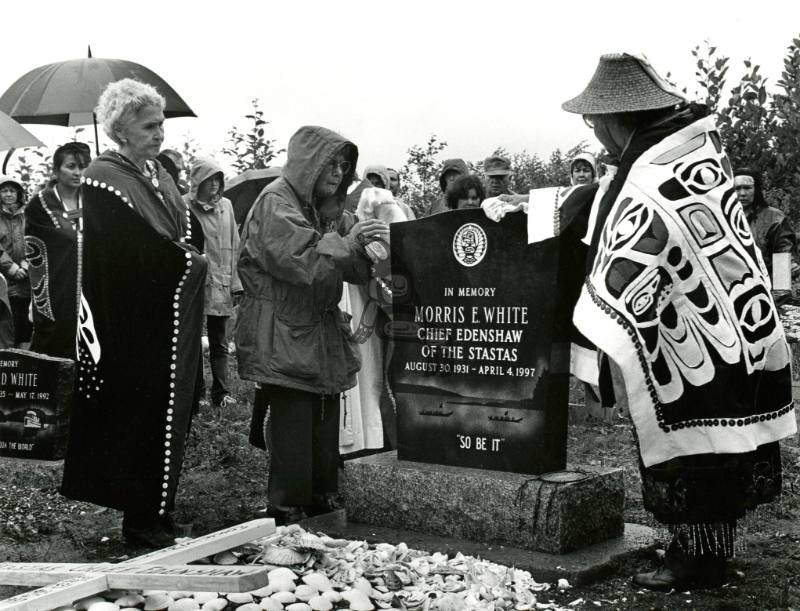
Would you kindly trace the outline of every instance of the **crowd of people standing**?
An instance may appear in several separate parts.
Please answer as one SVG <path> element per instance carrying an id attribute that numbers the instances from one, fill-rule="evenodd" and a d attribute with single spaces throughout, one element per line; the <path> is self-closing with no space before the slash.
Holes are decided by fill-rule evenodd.
<path id="1" fill-rule="evenodd" d="M 336 507 L 339 455 L 393 447 L 393 412 L 384 391 L 386 365 L 392 348 L 380 339 L 357 342 L 359 315 L 372 298 L 368 284 L 387 257 L 390 222 L 414 220 L 414 212 L 398 197 L 400 174 L 382 165 L 367 166 L 357 181 L 358 146 L 326 127 L 302 126 L 291 138 L 281 176 L 263 190 L 238 228 L 221 168 L 213 159 L 197 159 L 184 183 L 180 155 L 164 150 L 164 100 L 152 86 L 128 79 L 111 84 L 100 98 L 96 115 L 116 147 L 90 161 L 87 146 L 71 142 L 54 151 L 51 181 L 25 205 L 25 189 L 11 177 L 0 177 L 0 269 L 6 280 L 10 323 L 0 331 L 7 344 L 76 360 L 78 377 L 62 494 L 124 511 L 123 532 L 129 542 L 161 547 L 175 537 L 171 516 L 191 420 L 203 395 L 201 332 L 206 327 L 212 377 L 210 404 L 223 410 L 235 403 L 228 382 L 229 321 L 238 305 L 235 335 L 239 376 L 256 384 L 251 441 L 270 450 L 269 514 L 286 523 Z M 642 58 L 624 54 L 603 57 L 589 86 L 563 108 L 582 115 L 608 153 L 604 178 L 593 155 L 581 154 L 570 161 L 570 186 L 513 194 L 511 162 L 499 155 L 487 157 L 478 177 L 461 158 L 444 161 L 440 176 L 441 198 L 426 214 L 481 207 L 492 220 L 524 213 L 531 243 L 559 235 L 574 256 L 576 345 L 572 369 L 594 399 L 625 405 L 630 411 L 639 446 L 646 506 L 675 533 L 663 568 L 634 578 L 638 586 L 660 589 L 716 583 L 735 546 L 737 520 L 756 505 L 772 500 L 781 487 L 777 440 L 794 432 L 794 415 L 787 392 L 788 352 L 769 292 L 773 253 L 794 253 L 797 241 L 784 215 L 764 202 L 757 171 L 729 169 L 708 111 L 672 90 Z M 669 177 L 667 161 L 684 158 L 704 169 L 687 178 Z M 706 248 L 711 227 L 730 249 L 724 261 Z M 663 202 L 681 202 L 692 189 L 694 216 L 681 216 Z M 679 346 L 677 329 L 701 329 L 706 341 Z M 704 268 L 710 277 L 704 299 L 689 266 Z M 690 353 L 698 365 L 689 368 L 669 355 Z M 648 234 L 635 243 L 629 239 L 646 221 Z M 644 282 L 638 275 L 642 269 L 662 270 Z M 701 215 L 705 234 L 690 233 Z M 377 307 L 372 325 L 390 314 Z M 680 417 L 665 416 L 664 405 L 672 405 Z M 718 317 L 706 313 L 710 294 Z M 606 269 L 611 259 L 631 263 Z M 685 311 L 694 298 L 699 313 Z M 731 389 L 738 395 L 721 409 Z"/>

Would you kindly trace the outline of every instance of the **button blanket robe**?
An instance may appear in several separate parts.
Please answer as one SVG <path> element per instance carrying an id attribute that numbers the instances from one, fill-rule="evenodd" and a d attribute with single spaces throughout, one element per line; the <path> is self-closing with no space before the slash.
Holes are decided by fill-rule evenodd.
<path id="1" fill-rule="evenodd" d="M 190 422 L 193 393 L 199 359 L 206 261 L 188 246 L 188 211 L 173 183 L 159 165 L 152 166 L 152 176 L 145 176 L 130 162 L 116 153 L 104 153 L 87 168 L 83 189 L 84 209 L 83 291 L 79 338 L 78 380 L 62 489 L 64 496 L 141 514 L 161 514 L 172 509 Z"/>
<path id="2" fill-rule="evenodd" d="M 733 188 L 732 171 L 713 121 L 703 106 L 693 105 L 683 108 L 668 120 L 637 133 L 622 156 L 618 172 L 605 192 L 598 186 L 532 190 L 528 206 L 529 242 L 564 234 L 572 224 L 588 222 L 589 250 L 585 279 L 572 316 L 576 327 L 610 359 L 618 399 L 627 400 L 638 443 L 645 506 L 700 554 L 732 555 L 737 519 L 759 504 L 773 499 L 781 489 L 781 464 L 777 441 L 797 432 L 790 380 L 790 353 L 770 291 L 769 278 Z"/>

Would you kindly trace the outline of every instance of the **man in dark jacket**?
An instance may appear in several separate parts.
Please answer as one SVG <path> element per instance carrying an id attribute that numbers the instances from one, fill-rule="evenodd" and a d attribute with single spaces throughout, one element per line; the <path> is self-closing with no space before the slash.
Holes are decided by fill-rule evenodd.
<path id="1" fill-rule="evenodd" d="M 339 393 L 354 386 L 360 363 L 346 315 L 338 308 L 344 281 L 361 284 L 368 280 L 370 263 L 362 244 L 376 238 L 388 238 L 388 226 L 376 219 L 355 223 L 344 211 L 347 189 L 353 179 L 359 151 L 354 144 L 326 128 L 306 126 L 299 129 L 290 140 L 282 176 L 264 189 L 245 220 L 238 268 L 244 291 L 236 331 L 240 377 L 260 383 L 255 404 L 269 405 L 270 433 L 266 442 L 271 454 L 268 493 L 272 516 L 285 523 L 304 518 L 303 508 L 316 512 L 328 511 L 337 489 Z"/>
<path id="2" fill-rule="evenodd" d="M 500 195 L 513 193 L 510 188 L 511 177 L 513 173 L 510 162 L 501 156 L 494 155 L 485 159 L 484 164 L 484 172 L 486 187 L 486 193 L 487 197 L 496 197 Z"/>

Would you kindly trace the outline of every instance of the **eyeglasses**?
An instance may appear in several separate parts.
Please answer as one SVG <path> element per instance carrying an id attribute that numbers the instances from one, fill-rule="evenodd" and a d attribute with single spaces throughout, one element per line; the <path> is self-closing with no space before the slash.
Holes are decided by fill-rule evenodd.
<path id="1" fill-rule="evenodd" d="M 594 129 L 594 121 L 591 116 L 592 115 L 582 115 L 583 120 L 586 125 L 591 129 Z"/>
<path id="2" fill-rule="evenodd" d="M 331 160 L 326 167 L 329 172 L 334 172 L 337 168 L 341 170 L 342 174 L 348 174 L 351 168 L 351 161 L 344 161 L 338 162 L 335 160 Z"/>

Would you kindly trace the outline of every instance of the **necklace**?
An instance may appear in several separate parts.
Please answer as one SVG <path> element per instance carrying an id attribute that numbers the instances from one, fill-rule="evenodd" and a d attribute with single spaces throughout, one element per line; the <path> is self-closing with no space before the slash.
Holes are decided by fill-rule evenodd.
<path id="1" fill-rule="evenodd" d="M 63 210 L 61 214 L 62 218 L 71 223 L 74 230 L 82 229 L 80 222 L 82 215 L 82 197 L 79 189 L 77 193 L 77 208 L 70 210 L 67 209 L 56 185 L 52 190 L 57 200 L 61 203 Z M 44 197 L 39 197 L 43 207 L 54 223 L 56 227 L 60 226 L 55 216 L 46 204 Z"/>

